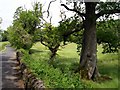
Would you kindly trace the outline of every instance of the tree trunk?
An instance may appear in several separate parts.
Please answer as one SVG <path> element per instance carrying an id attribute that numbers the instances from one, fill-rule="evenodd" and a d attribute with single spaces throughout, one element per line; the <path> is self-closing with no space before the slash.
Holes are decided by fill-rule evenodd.
<path id="1" fill-rule="evenodd" d="M 56 46 L 52 48 L 53 47 L 49 47 L 49 49 L 51 52 L 49 63 L 53 63 L 52 62 L 54 59 L 56 55 L 58 49 L 60 45 L 61 44 L 57 44 Z"/>
<path id="2" fill-rule="evenodd" d="M 96 4 L 92 2 L 87 2 L 85 3 L 86 7 L 86 17 L 84 23 L 84 29 L 85 29 L 84 31 L 83 40 L 81 53 L 80 62 L 80 70 L 81 78 L 88 79 L 93 79 L 97 77 L 98 77 L 99 73 L 97 67 L 97 42 L 96 38 L 97 40 L 96 35 L 96 21 L 95 8 Z"/>
<path id="3" fill-rule="evenodd" d="M 53 61 L 56 55 L 57 50 L 54 49 L 51 51 L 50 60 Z"/>

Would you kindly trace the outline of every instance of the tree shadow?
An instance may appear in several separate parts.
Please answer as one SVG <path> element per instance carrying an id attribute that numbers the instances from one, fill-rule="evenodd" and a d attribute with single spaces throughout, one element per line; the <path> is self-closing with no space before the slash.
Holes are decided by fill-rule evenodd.
<path id="1" fill-rule="evenodd" d="M 40 50 L 34 49 L 30 49 L 29 53 L 30 51 L 30 55 L 31 54 L 37 53 L 44 52 L 44 50 Z"/>
<path id="2" fill-rule="evenodd" d="M 53 65 L 54 68 L 56 68 L 60 69 L 63 73 L 68 72 L 76 72 L 74 71 L 78 68 L 79 64 L 77 61 L 79 60 L 76 58 L 69 58 L 58 56 L 57 56 L 54 61 L 52 65 Z"/>
<path id="3" fill-rule="evenodd" d="M 102 62 L 99 66 L 100 73 L 106 75 L 108 75 L 112 76 L 110 75 L 114 76 L 118 76 L 118 73 L 120 75 L 118 72 L 118 65 L 109 65 L 109 63 L 107 64 L 102 64 Z"/>
<path id="4" fill-rule="evenodd" d="M 99 67 L 99 71 L 101 75 L 100 79 L 99 77 L 99 82 L 107 81 L 115 79 L 119 79 L 118 78 L 120 75 L 118 72 L 118 68 L 119 70 L 118 65 L 119 64 L 114 64 L 109 62 L 111 61 L 105 61 L 103 62 L 99 62 L 99 66 L 97 67 Z"/>

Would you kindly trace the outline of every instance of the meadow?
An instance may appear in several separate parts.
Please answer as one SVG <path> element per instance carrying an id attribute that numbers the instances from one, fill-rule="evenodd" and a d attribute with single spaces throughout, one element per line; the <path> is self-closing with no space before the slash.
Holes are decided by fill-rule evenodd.
<path id="1" fill-rule="evenodd" d="M 120 75 L 118 72 L 118 55 L 117 53 L 113 53 L 103 54 L 102 51 L 102 46 L 100 45 L 98 45 L 98 50 L 97 54 L 98 60 L 98 67 L 101 75 L 108 76 L 113 79 L 111 80 L 102 80 L 97 82 L 86 80 L 81 80 L 80 77 L 79 73 L 74 73 L 75 69 L 77 69 L 77 68 L 79 64 L 79 58 L 80 58 L 77 52 L 77 48 L 76 50 L 77 45 L 73 43 L 71 43 L 63 47 L 58 50 L 57 55 L 53 63 L 53 66 L 49 65 L 48 62 L 50 54 L 49 50 L 38 42 L 39 43 L 34 44 L 34 45 L 31 49 L 32 54 L 31 55 L 25 54 L 22 60 L 26 64 L 33 74 L 35 74 L 39 79 L 43 80 L 44 83 L 46 87 L 51 88 L 118 88 L 118 76 Z"/>

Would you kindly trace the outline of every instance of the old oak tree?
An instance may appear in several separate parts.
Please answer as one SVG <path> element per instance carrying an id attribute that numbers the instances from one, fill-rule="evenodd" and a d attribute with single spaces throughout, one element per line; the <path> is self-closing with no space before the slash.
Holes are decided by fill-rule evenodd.
<path id="1" fill-rule="evenodd" d="M 94 80 L 95 79 L 100 76 L 97 65 L 97 43 L 96 26 L 96 20 L 102 16 L 109 16 L 111 14 L 120 13 L 120 2 L 88 2 L 82 1 L 84 2 L 74 2 L 73 1 L 74 5 L 73 9 L 69 8 L 66 4 L 61 4 L 61 6 L 65 7 L 67 10 L 72 11 L 76 13 L 81 17 L 82 17 L 83 24 L 82 26 L 84 30 L 82 44 L 81 54 L 80 56 L 79 69 L 81 76 L 81 78 L 90 79 Z M 81 7 L 82 3 L 85 7 L 83 8 Z M 78 30 L 75 32 L 79 31 L 81 30 Z"/>

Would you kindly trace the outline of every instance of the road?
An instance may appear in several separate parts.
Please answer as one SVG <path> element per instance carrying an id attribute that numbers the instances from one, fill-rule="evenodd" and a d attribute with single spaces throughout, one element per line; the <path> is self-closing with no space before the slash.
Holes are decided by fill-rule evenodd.
<path id="1" fill-rule="evenodd" d="M 24 88 L 23 82 L 24 81 L 20 80 L 19 74 L 15 74 L 19 72 L 19 69 L 17 69 L 18 65 L 18 62 L 16 61 L 15 50 L 8 45 L 7 44 L 5 52 L 0 52 L 0 90 L 1 90 L 2 87 L 2 90 L 15 90 L 13 89 L 17 90 L 16 89 Z"/>

